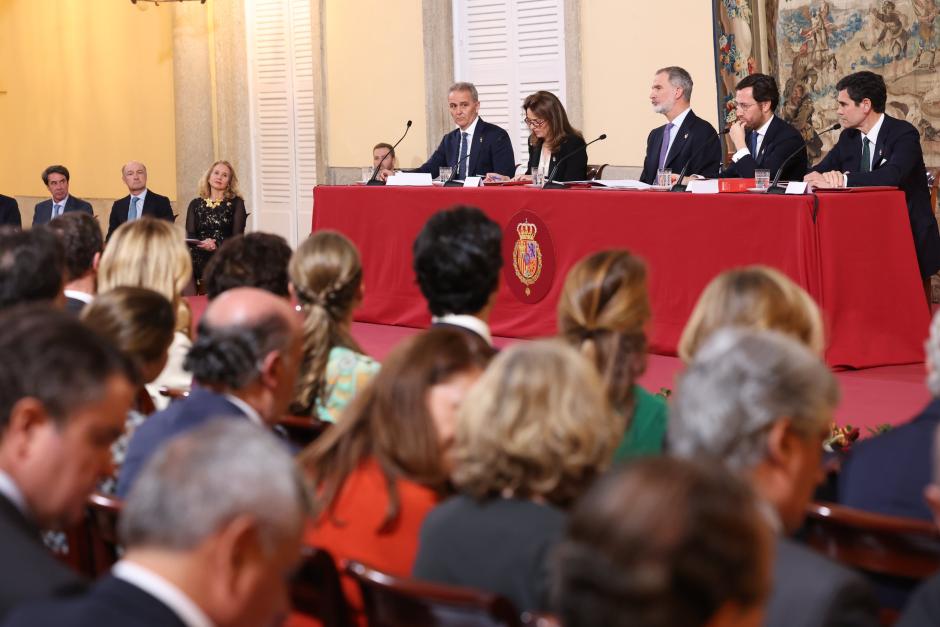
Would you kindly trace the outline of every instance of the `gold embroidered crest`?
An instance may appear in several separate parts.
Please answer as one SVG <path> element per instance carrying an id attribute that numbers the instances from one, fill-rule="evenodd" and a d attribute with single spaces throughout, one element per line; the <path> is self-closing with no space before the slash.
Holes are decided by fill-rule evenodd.
<path id="1" fill-rule="evenodd" d="M 531 294 L 530 286 L 537 282 L 542 270 L 542 254 L 538 242 L 535 238 L 538 228 L 527 220 L 518 224 L 516 228 L 519 238 L 516 242 L 513 251 L 513 264 L 516 276 L 526 287 L 524 292 L 527 296 Z"/>

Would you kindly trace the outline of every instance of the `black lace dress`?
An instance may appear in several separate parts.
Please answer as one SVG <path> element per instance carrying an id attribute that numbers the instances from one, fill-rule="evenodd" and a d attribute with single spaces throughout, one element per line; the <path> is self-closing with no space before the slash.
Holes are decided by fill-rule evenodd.
<path id="1" fill-rule="evenodd" d="M 235 235 L 244 233 L 247 216 L 244 201 L 240 196 L 229 200 L 223 200 L 218 204 L 203 198 L 193 199 L 189 204 L 186 224 L 187 238 L 199 240 L 214 239 L 218 249 L 225 240 Z M 190 250 L 192 259 L 194 279 L 200 285 L 205 267 L 213 253 L 199 248 L 194 244 L 190 244 Z"/>

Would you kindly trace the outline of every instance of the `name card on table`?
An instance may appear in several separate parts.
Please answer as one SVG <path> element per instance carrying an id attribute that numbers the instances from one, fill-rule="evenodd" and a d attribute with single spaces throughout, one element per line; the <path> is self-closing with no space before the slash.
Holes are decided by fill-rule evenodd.
<path id="1" fill-rule="evenodd" d="M 785 190 L 785 194 L 805 194 L 806 192 L 808 183 L 801 181 L 789 181 Z"/>
<path id="2" fill-rule="evenodd" d="M 467 177 L 464 181 L 464 187 L 478 187 L 482 185 L 482 177 L 478 176 Z"/>
<path id="3" fill-rule="evenodd" d="M 432 186 L 432 175 L 429 173 L 412 173 L 400 172 L 387 178 L 386 184 L 389 186 Z"/>
<path id="4" fill-rule="evenodd" d="M 705 194 L 715 194 L 719 193 L 719 179 L 708 179 L 696 180 L 689 180 L 685 190 L 692 193 Z"/>

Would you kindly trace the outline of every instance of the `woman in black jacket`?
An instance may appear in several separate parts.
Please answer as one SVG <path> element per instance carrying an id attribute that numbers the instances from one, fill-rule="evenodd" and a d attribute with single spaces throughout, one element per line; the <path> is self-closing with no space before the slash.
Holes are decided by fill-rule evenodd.
<path id="1" fill-rule="evenodd" d="M 572 155 L 559 166 L 553 177 L 554 181 L 581 181 L 587 178 L 587 155 L 584 149 L 585 142 L 581 133 L 572 127 L 562 104 L 553 93 L 545 91 L 537 91 L 526 98 L 523 104 L 525 115 L 525 121 L 531 132 L 529 139 L 529 160 L 526 175 L 530 178 L 536 172 L 542 172 L 544 180 L 553 171 L 558 163 L 568 155 Z"/>

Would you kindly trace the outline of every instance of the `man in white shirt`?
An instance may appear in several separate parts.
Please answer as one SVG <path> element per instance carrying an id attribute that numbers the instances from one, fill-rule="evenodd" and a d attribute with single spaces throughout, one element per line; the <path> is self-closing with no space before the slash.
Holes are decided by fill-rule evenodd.
<path id="1" fill-rule="evenodd" d="M 103 249 L 103 239 L 99 224 L 92 216 L 79 212 L 73 212 L 56 218 L 49 223 L 49 229 L 56 233 L 63 245 L 66 267 L 64 292 L 67 310 L 77 315 L 93 299 L 97 289 L 97 269 Z"/>

